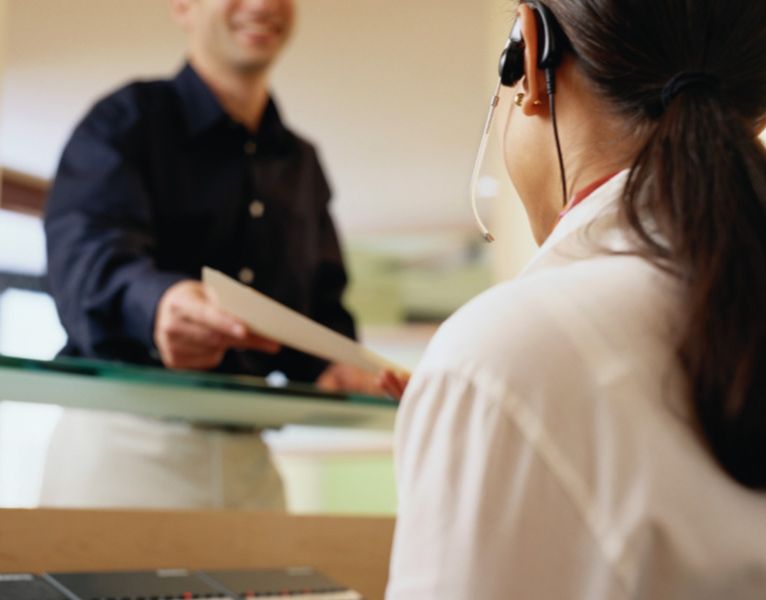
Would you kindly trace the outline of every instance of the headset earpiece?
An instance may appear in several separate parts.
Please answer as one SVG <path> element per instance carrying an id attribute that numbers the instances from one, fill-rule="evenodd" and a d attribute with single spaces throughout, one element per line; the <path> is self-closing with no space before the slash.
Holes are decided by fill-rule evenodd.
<path id="1" fill-rule="evenodd" d="M 477 191 L 480 173 L 488 142 L 493 116 L 500 99 L 501 86 L 514 87 L 525 74 L 525 42 L 522 35 L 520 19 L 516 18 L 505 47 L 500 57 L 499 66 L 500 80 L 497 85 L 491 100 L 471 178 L 471 205 L 476 222 L 485 240 L 492 243 L 494 238 L 482 221 L 477 208 Z M 564 47 L 567 43 L 567 39 L 552 14 L 545 5 L 536 0 L 528 0 L 524 3 L 531 8 L 535 17 L 538 36 L 538 68 L 545 71 L 547 89 L 561 175 L 564 205 L 567 200 L 567 190 L 566 177 L 556 121 L 554 97 L 555 91 L 555 69 L 559 65 Z"/>
<path id="2" fill-rule="evenodd" d="M 531 8 L 535 17 L 538 33 L 538 68 L 545 70 L 551 70 L 558 66 L 561 59 L 563 42 L 563 36 L 555 19 L 549 9 L 543 4 L 535 0 L 529 0 L 525 4 Z M 513 26 L 505 47 L 501 55 L 499 65 L 499 72 L 502 85 L 508 87 L 514 87 L 524 74 L 524 53 L 526 46 L 521 31 L 521 24 L 518 17 Z"/>
<path id="3" fill-rule="evenodd" d="M 514 87 L 524 74 L 524 59 L 525 43 L 521 34 L 521 21 L 517 18 L 514 24 L 504 49 L 500 56 L 499 69 L 499 73 L 502 85 L 508 87 Z"/>

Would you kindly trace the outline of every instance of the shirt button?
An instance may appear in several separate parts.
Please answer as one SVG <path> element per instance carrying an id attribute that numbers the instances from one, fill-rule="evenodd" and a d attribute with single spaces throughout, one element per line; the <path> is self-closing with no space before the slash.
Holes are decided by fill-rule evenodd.
<path id="1" fill-rule="evenodd" d="M 251 284 L 254 280 L 255 275 L 252 269 L 245 267 L 239 270 L 238 279 L 244 284 Z"/>
<path id="2" fill-rule="evenodd" d="M 262 217 L 265 211 L 265 205 L 261 201 L 255 200 L 249 204 L 249 211 L 251 218 L 256 219 Z"/>
<path id="3" fill-rule="evenodd" d="M 247 141 L 244 145 L 244 151 L 246 155 L 254 155 L 256 152 L 257 146 L 255 142 L 253 141 Z"/>

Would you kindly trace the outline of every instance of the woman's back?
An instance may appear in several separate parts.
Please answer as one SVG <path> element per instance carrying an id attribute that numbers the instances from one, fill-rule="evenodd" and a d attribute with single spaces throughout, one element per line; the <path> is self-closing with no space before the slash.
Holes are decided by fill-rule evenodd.
<path id="1" fill-rule="evenodd" d="M 766 127 L 766 2 L 747 0 L 522 0 L 500 61 L 498 92 L 504 85 L 511 94 L 494 96 L 479 154 L 481 158 L 494 109 L 506 112 L 503 140 L 504 161 L 542 250 L 519 279 L 487 292 L 463 308 L 441 328 L 408 387 L 397 426 L 397 457 L 400 503 L 388 598 L 507 599 L 766 599 L 766 221 L 766 151 L 756 136 Z"/>
<path id="2" fill-rule="evenodd" d="M 528 598 L 532 599 L 653 598 L 763 598 L 766 594 L 766 496 L 736 484 L 717 464 L 697 431 L 673 345 L 683 307 L 675 299 L 676 281 L 640 257 L 613 254 L 631 248 L 617 218 L 617 202 L 627 175 L 618 175 L 564 218 L 523 276 L 489 291 L 462 308 L 438 333 L 408 389 L 397 425 L 397 464 L 401 500 L 389 598 Z"/>

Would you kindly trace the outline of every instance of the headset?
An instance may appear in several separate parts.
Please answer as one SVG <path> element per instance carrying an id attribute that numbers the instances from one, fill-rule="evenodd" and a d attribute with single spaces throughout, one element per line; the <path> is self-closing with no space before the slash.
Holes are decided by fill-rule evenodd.
<path id="1" fill-rule="evenodd" d="M 542 3 L 536 0 L 528 0 L 524 3 L 531 8 L 536 20 L 538 39 L 538 68 L 544 71 L 546 80 L 546 90 L 548 95 L 561 176 L 564 205 L 567 201 L 567 185 L 558 131 L 555 109 L 555 71 L 561 62 L 565 47 L 569 46 L 566 36 L 550 10 Z M 490 243 L 495 239 L 482 222 L 477 210 L 476 201 L 478 180 L 486 149 L 494 113 L 498 104 L 501 87 L 515 87 L 525 74 L 524 54 L 526 47 L 521 31 L 521 23 L 517 16 L 499 60 L 499 80 L 491 100 L 471 180 L 471 203 L 475 220 L 485 240 Z"/>
<path id="2" fill-rule="evenodd" d="M 535 17 L 538 31 L 538 68 L 546 72 L 546 79 L 556 80 L 553 76 L 555 69 L 561 61 L 565 39 L 561 28 L 550 10 L 543 4 L 536 0 L 528 0 L 525 4 L 531 8 Z M 517 17 L 499 60 L 499 72 L 501 84 L 506 87 L 514 87 L 524 75 L 524 53 L 526 46 L 521 33 L 521 22 Z"/>

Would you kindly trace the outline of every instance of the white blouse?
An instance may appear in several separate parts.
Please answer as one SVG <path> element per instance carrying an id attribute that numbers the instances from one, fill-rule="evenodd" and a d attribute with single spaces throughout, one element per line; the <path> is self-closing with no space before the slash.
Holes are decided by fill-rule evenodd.
<path id="1" fill-rule="evenodd" d="M 406 391 L 396 424 L 396 464 L 399 489 L 399 507 L 387 600 L 465 599 L 580 600 L 621 599 L 766 599 L 766 495 L 740 487 L 719 468 L 698 436 L 684 398 L 684 381 L 674 354 L 676 317 L 682 310 L 674 282 L 642 259 L 606 252 L 631 248 L 616 222 L 616 201 L 627 179 L 626 171 L 609 181 L 564 217 L 524 273 L 513 281 L 496 286 L 468 303 L 445 323 L 434 338 Z"/>

